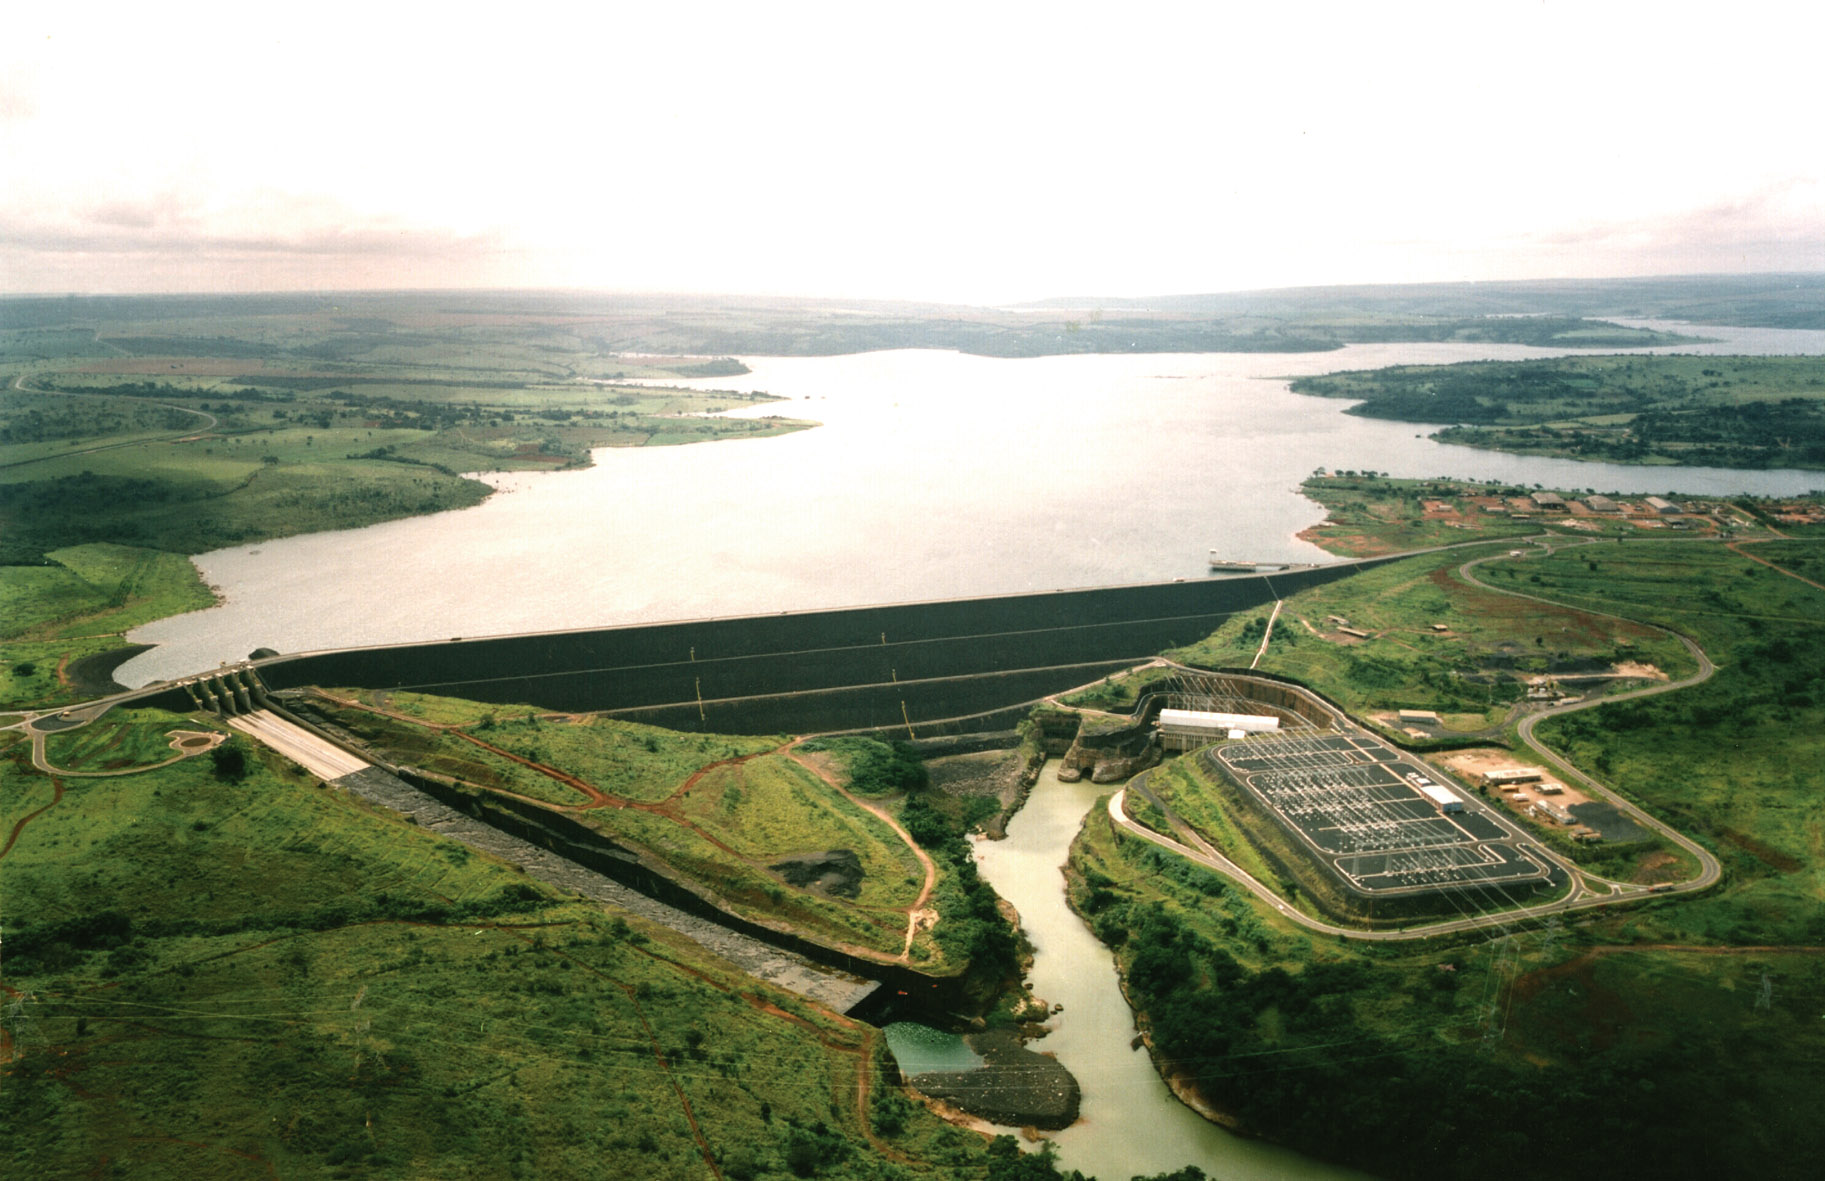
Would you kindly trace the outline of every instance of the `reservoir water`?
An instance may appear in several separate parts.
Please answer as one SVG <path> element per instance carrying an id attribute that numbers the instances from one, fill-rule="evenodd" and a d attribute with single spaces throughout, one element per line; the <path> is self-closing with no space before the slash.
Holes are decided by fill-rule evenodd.
<path id="1" fill-rule="evenodd" d="M 1011 360 L 915 350 L 820 358 L 749 358 L 751 374 L 689 384 L 771 392 L 788 400 L 742 411 L 815 419 L 825 425 L 784 437 L 597 452 L 591 470 L 486 477 L 500 492 L 474 509 L 215 551 L 196 560 L 224 604 L 136 629 L 131 639 L 160 646 L 123 666 L 117 676 L 130 686 L 193 673 L 266 647 L 283 651 L 1199 577 L 1210 549 L 1240 560 L 1326 561 L 1326 554 L 1293 536 L 1324 515 L 1297 487 L 1315 468 L 1370 469 L 1401 476 L 1452 476 L 1633 493 L 1794 493 L 1825 484 L 1825 473 L 1631 467 L 1512 456 L 1431 442 L 1427 427 L 1348 417 L 1343 402 L 1292 395 L 1282 377 L 1390 364 L 1548 355 L 1519 345 L 1363 345 L 1321 354 L 1077 356 Z M 1704 329 L 1729 338 L 1691 351 L 1825 351 L 1825 333 Z"/>
<path id="2" fill-rule="evenodd" d="M 1549 356 L 1547 350 L 1490 345 L 1380 345 L 1301 355 L 1084 356 L 1003 360 L 921 350 L 822 358 L 748 358 L 751 374 L 687 384 L 781 394 L 785 401 L 744 411 L 816 419 L 824 426 L 780 438 L 598 452 L 589 471 L 487 476 L 500 493 L 471 510 L 215 551 L 196 560 L 224 604 L 136 629 L 131 640 L 159 645 L 116 673 L 131 686 L 192 673 L 265 647 L 287 651 L 1204 576 L 1206 552 L 1261 561 L 1327 561 L 1326 554 L 1294 536 L 1324 515 L 1297 487 L 1315 468 L 1370 469 L 1408 477 L 1448 476 L 1629 493 L 1789 495 L 1825 485 L 1825 473 L 1629 467 L 1510 456 L 1431 442 L 1427 427 L 1347 417 L 1344 403 L 1290 394 L 1285 377 L 1382 365 Z M 1292 1153 L 1232 1137 L 1174 1101 L 1143 1052 L 1128 1048 L 1135 1030 L 1106 951 L 1065 906 L 1059 869 L 1083 816 L 1103 789 L 1057 782 L 1049 770 L 1003 841 L 979 845 L 983 875 L 1018 908 L 1038 951 L 1033 983 L 1038 995 L 1066 1007 L 1040 1048 L 1055 1052 L 1083 1084 L 1083 1121 L 1056 1135 L 1065 1165 L 1112 1181 L 1193 1164 L 1227 1179 L 1348 1176 Z M 1677 350 L 1710 353 L 1825 353 L 1825 333 L 1703 328 L 1717 343 Z"/>

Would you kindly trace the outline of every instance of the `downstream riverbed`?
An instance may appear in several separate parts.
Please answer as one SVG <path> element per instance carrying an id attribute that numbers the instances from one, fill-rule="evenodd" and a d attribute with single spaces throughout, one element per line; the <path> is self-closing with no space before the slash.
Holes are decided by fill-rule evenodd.
<path id="1" fill-rule="evenodd" d="M 1060 783 L 1053 762 L 1048 763 L 1026 804 L 1010 823 L 1005 841 L 978 841 L 975 852 L 982 876 L 1019 911 L 1023 929 L 1037 950 L 1030 980 L 1035 995 L 1064 1009 L 1051 1019 L 1052 1032 L 1028 1048 L 1054 1054 L 1076 1076 L 1082 1089 L 1082 1118 L 1070 1128 L 1048 1135 L 1059 1145 L 1061 1165 L 1109 1181 L 1196 1165 L 1223 1181 L 1356 1178 L 1362 1175 L 1234 1135 L 1197 1115 L 1174 1098 L 1153 1067 L 1146 1049 L 1130 1049 L 1138 1027 L 1121 993 L 1112 955 L 1066 905 L 1062 867 L 1085 815 L 1112 789 L 1087 783 Z"/>

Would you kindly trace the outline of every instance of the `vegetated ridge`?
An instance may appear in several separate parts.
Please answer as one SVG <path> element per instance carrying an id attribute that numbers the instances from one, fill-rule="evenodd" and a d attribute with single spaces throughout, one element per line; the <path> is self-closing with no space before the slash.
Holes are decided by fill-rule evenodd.
<path id="1" fill-rule="evenodd" d="M 1435 433 L 1437 440 L 1513 452 L 1622 463 L 1825 469 L 1825 359 L 1805 356 L 1583 356 L 1511 362 L 1475 362 L 1438 366 L 1407 366 L 1297 378 L 1290 384 L 1294 392 L 1363 400 L 1348 413 L 1400 421 L 1454 424 Z"/>

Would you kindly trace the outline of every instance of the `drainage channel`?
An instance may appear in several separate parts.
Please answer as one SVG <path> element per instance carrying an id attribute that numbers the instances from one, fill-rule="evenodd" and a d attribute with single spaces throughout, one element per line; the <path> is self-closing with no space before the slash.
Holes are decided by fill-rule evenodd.
<path id="1" fill-rule="evenodd" d="M 371 767 L 331 780 L 332 785 L 410 818 L 420 826 L 513 864 L 529 877 L 595 901 L 611 904 L 676 931 L 759 979 L 840 1012 L 851 1011 L 879 987 L 879 982 L 841 973 L 656 900 L 534 844 L 501 831 L 437 801 L 379 767 Z"/>

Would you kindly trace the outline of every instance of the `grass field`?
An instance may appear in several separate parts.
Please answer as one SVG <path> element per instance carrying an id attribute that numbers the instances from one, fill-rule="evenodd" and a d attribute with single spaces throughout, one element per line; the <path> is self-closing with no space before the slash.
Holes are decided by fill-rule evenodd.
<path id="1" fill-rule="evenodd" d="M 0 857 L 7 899 L 1 1160 L 8 1175 L 173 1177 L 522 1176 L 631 1175 L 699 1179 L 714 1166 L 729 1178 L 789 1177 L 814 1160 L 832 1175 L 885 1178 L 979 1163 L 983 1143 L 898 1100 L 879 1074 L 873 1033 L 722 965 L 660 928 L 555 895 L 469 849 L 374 813 L 249 748 L 251 771 L 239 784 L 216 779 L 206 758 L 127 778 L 56 782 L 23 766 L 18 742 L 6 743 L 0 822 L 19 836 Z"/>
<path id="2" fill-rule="evenodd" d="M 1710 893 L 1507 932 L 1491 941 L 1437 940 L 1421 948 L 1347 945 L 1296 930 L 1201 870 L 1113 833 L 1097 811 L 1073 850 L 1073 904 L 1114 948 L 1164 1067 L 1256 1131 L 1390 1175 L 1599 1176 L 1620 1153 L 1657 1176 L 1805 1175 L 1825 1151 L 1817 1123 L 1792 1096 L 1816 1091 L 1825 1054 L 1825 831 L 1818 819 L 1825 761 L 1825 591 L 1805 583 L 1822 569 L 1820 541 L 1649 535 L 1633 529 L 1546 551 L 1532 545 L 1477 568 L 1482 581 L 1552 602 L 1520 600 L 1463 583 L 1454 567 L 1483 549 L 1406 561 L 1288 599 L 1261 667 L 1296 677 L 1353 708 L 1475 706 L 1463 682 L 1494 662 L 1514 675 L 1629 657 L 1680 678 L 1696 666 L 1655 623 L 1696 640 L 1719 668 L 1703 685 L 1566 715 L 1539 726 L 1539 736 L 1580 766 L 1709 847 L 1724 864 L 1725 882 Z M 1168 799 L 1267 882 L 1278 879 L 1180 763 L 1153 773 Z M 1182 656 L 1217 665 L 1247 664 L 1259 644 L 1265 612 L 1235 621 Z M 1617 865 L 1600 849 L 1582 858 L 1605 874 L 1667 874 L 1669 850 L 1629 850 Z M 1364 498 L 1363 537 L 1372 544 L 1403 527 Z M 1333 614 L 1371 638 L 1340 635 Z M 1601 1128 L 1605 1152 L 1588 1152 L 1592 1128 Z"/>
<path id="3" fill-rule="evenodd" d="M 1392 368 L 1300 378 L 1292 384 L 1295 392 L 1362 400 L 1350 413 L 1412 422 L 1457 424 L 1438 434 L 1441 440 L 1516 452 L 1630 463 L 1708 465 L 1745 468 L 1825 468 L 1825 360 L 1811 356 L 1630 356 L 1624 355 Z"/>
<path id="4" fill-rule="evenodd" d="M 815 424 L 775 417 L 710 417 L 773 400 L 761 394 L 605 383 L 566 368 L 559 380 L 543 369 L 518 370 L 483 352 L 316 362 L 294 353 L 253 363 L 226 338 L 131 337 L 135 347 L 192 347 L 205 357 L 74 358 L 39 365 L 0 405 L 0 521 L 6 525 L 4 560 L 29 564 L 56 547 L 108 540 L 186 554 L 267 537 L 353 526 L 476 504 L 489 490 L 461 473 L 583 466 L 591 449 L 765 437 Z M 739 364 L 672 359 L 671 375 L 742 370 Z M 210 348 L 229 356 L 207 360 Z"/>
<path id="5" fill-rule="evenodd" d="M 1260 882 L 1275 884 L 1303 910 L 1315 914 L 1309 899 L 1303 898 L 1298 890 L 1286 890 L 1287 879 L 1264 858 L 1259 844 L 1242 825 L 1239 811 L 1221 806 L 1219 793 L 1210 782 L 1209 773 L 1197 760 L 1182 758 L 1166 762 L 1148 778 L 1148 787 L 1223 854 Z M 1150 828 L 1169 836 L 1173 835 L 1162 813 L 1131 795 L 1130 812 Z M 1214 892 L 1211 883 L 1221 883 L 1220 877 L 1191 865 L 1182 875 L 1205 890 Z M 1231 911 L 1247 909 L 1240 893 L 1224 892 Z M 1137 804 L 1156 814 L 1150 819 Z"/>
<path id="6" fill-rule="evenodd" d="M 385 695 L 386 712 L 333 705 L 344 691 L 314 700 L 313 707 L 387 758 L 488 791 L 505 792 L 558 806 L 617 843 L 641 849 L 751 918 L 790 925 L 808 935 L 890 958 L 904 950 L 908 915 L 923 886 L 923 869 L 911 847 L 877 817 L 851 803 L 800 761 L 778 752 L 786 738 L 684 734 L 600 717 L 559 718 L 516 707 L 490 707 L 421 695 Z M 796 858 L 822 858 L 838 849 L 855 858 L 853 879 L 843 890 L 791 884 L 780 865 Z M 959 970 L 964 964 L 947 962 L 932 932 L 924 931 L 912 942 L 912 959 L 930 969 Z M 411 712 L 424 722 L 397 716 Z"/>
<path id="7" fill-rule="evenodd" d="M 810 771 L 785 755 L 764 755 L 738 763 L 711 768 L 661 810 L 599 809 L 583 814 L 585 822 L 617 840 L 650 850 L 751 915 L 788 923 L 813 937 L 850 944 L 890 957 L 902 951 L 908 910 L 918 897 L 924 874 L 912 850 L 877 818 L 854 807 Z M 826 891 L 790 886 L 773 866 L 788 858 L 842 849 L 854 853 L 861 869 L 856 895 L 849 899 Z M 940 968 L 935 944 L 927 934 L 914 942 L 914 960 L 929 968 Z"/>
<path id="8" fill-rule="evenodd" d="M 69 684 L 65 664 L 121 646 L 117 634 L 152 619 L 209 605 L 212 599 L 182 556 L 238 544 L 470 507 L 491 490 L 465 473 L 581 467 L 599 447 L 675 445 L 776 435 L 817 425 L 782 417 L 716 417 L 778 400 L 762 394 L 625 383 L 744 373 L 741 362 L 712 356 L 622 356 L 597 334 L 530 316 L 448 315 L 409 301 L 404 320 L 347 316 L 307 299 L 265 305 L 203 300 L 89 303 L 80 312 L 118 314 L 108 325 L 0 327 L 0 704 L 58 704 L 96 691 Z M 13 318 L 31 322 L 37 312 L 13 303 Z M 38 309 L 56 320 L 72 309 Z"/>
<path id="9" fill-rule="evenodd" d="M 336 722 L 372 749 L 383 752 L 389 762 L 421 770 L 465 784 L 563 806 L 577 806 L 588 802 L 590 796 L 557 778 L 465 738 L 460 731 L 430 728 L 377 713 L 346 710 L 334 712 Z"/>
<path id="10" fill-rule="evenodd" d="M 120 648 L 125 630 L 157 618 L 210 606 L 216 599 L 187 558 L 180 555 L 107 543 L 99 543 L 56 550 L 45 556 L 50 564 L 38 566 L 0 566 L 0 700 L 0 705 L 50 707 L 95 695 L 71 684 L 65 671 L 71 661 Z"/>
<path id="11" fill-rule="evenodd" d="M 1668 912 L 1658 934 L 1669 939 L 1724 939 L 1738 943 L 1825 942 L 1825 830 L 1816 818 L 1825 764 L 1825 593 L 1718 546 L 1671 543 L 1593 548 L 1576 561 L 1569 553 L 1542 562 L 1539 571 L 1546 594 L 1664 622 L 1697 639 L 1720 667 L 1711 681 L 1679 693 L 1568 716 L 1541 727 L 1541 737 L 1710 846 L 1730 871 L 1730 888 Z"/>
<path id="12" fill-rule="evenodd" d="M 571 723 L 528 718 L 475 729 L 476 735 L 507 750 L 543 762 L 550 761 L 620 799 L 657 802 L 670 798 L 692 774 L 718 761 L 755 755 L 777 748 L 787 740 L 782 736 L 693 735 L 609 719 L 582 717 Z"/>
<path id="13" fill-rule="evenodd" d="M 1658 630 L 1569 608 L 1496 593 L 1463 582 L 1455 570 L 1471 558 L 1504 551 L 1494 548 L 1418 556 L 1298 594 L 1286 602 L 1258 668 L 1298 679 L 1356 712 L 1410 708 L 1478 716 L 1480 727 L 1498 724 L 1524 690 L 1526 678 L 1551 672 L 1604 667 L 1625 661 L 1650 663 L 1674 678 L 1692 670 L 1691 659 L 1677 642 Z M 1258 650 L 1269 613 L 1266 609 L 1233 617 L 1209 638 L 1171 655 L 1191 665 L 1247 668 Z M 1500 569 L 1483 575 L 1496 585 L 1534 592 L 1530 566 L 1504 562 Z M 1346 634 L 1334 617 L 1365 636 Z"/>
<path id="14" fill-rule="evenodd" d="M 1825 998 L 1825 955 L 1815 946 L 1776 950 L 1651 946 L 1644 929 L 1678 905 L 1591 921 L 1411 946 L 1345 944 L 1292 928 L 1212 875 L 1134 839 L 1118 837 L 1098 808 L 1072 848 L 1072 902 L 1115 952 L 1161 1068 L 1250 1129 L 1389 1176 L 1599 1177 L 1611 1175 L 1616 1153 L 1665 1178 L 1741 1173 L 1802 1178 L 1825 1144 L 1805 1101 L 1825 1079 L 1825 1036 L 1816 1015 Z M 1601 1127 L 1608 1152 L 1589 1152 L 1591 1129 Z"/>
<path id="15" fill-rule="evenodd" d="M 72 731 L 48 735 L 45 741 L 46 762 L 60 770 L 111 773 L 149 767 L 176 758 L 181 753 L 172 746 L 173 732 L 228 734 L 227 728 L 212 720 L 204 721 L 159 710 L 117 710 L 90 724 Z"/>

